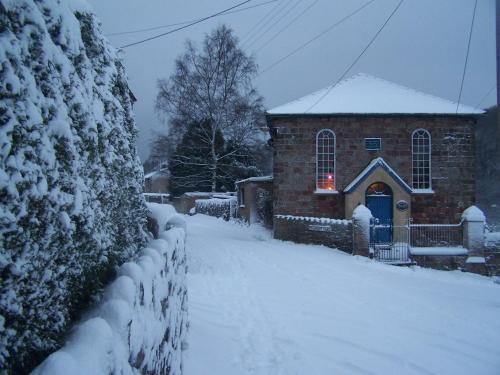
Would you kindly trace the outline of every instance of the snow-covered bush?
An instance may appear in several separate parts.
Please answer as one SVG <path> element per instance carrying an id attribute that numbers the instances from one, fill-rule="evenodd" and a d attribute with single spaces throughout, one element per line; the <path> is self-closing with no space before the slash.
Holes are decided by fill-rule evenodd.
<path id="1" fill-rule="evenodd" d="M 97 375 L 120 374 L 126 375 L 139 374 L 159 374 L 182 375 L 182 351 L 187 331 L 187 308 L 185 230 L 180 225 L 162 233 L 160 239 L 152 241 L 147 248 L 143 249 L 136 261 L 124 263 L 119 269 L 118 276 L 106 289 L 102 300 L 95 310 L 89 313 L 88 319 L 77 325 L 73 330 L 69 339 L 61 349 L 50 355 L 31 375 Z"/>
<path id="2" fill-rule="evenodd" d="M 135 148 L 136 130 L 132 112 L 132 101 L 123 66 L 117 53 L 102 36 L 97 21 L 82 0 L 1 0 L 0 5 L 0 271 L 2 278 L 0 289 L 0 368 L 15 373 L 24 372 L 55 348 L 68 324 L 113 271 L 114 267 L 127 259 L 146 243 L 145 229 L 146 209 L 142 195 L 142 171 Z"/>
<path id="3" fill-rule="evenodd" d="M 226 221 L 232 218 L 236 217 L 237 209 L 237 197 L 229 197 L 227 198 L 221 198 L 199 199 L 195 200 L 195 207 L 196 213 L 206 214 L 210 216 L 221 217 Z"/>

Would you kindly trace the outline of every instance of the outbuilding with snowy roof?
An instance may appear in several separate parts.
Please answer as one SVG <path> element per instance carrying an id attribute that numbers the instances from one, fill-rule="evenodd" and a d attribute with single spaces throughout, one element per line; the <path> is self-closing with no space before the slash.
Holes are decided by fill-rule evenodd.
<path id="1" fill-rule="evenodd" d="M 475 203 L 474 154 L 474 126 L 481 110 L 431 95 L 365 74 L 357 74 L 352 77 L 287 104 L 268 110 L 266 116 L 274 150 L 273 190 L 274 214 L 307 217 L 323 217 L 339 219 L 349 219 L 357 205 L 366 205 L 378 220 L 394 224 L 400 224 L 411 218 L 416 222 L 429 223 L 457 223 L 464 209 Z"/>

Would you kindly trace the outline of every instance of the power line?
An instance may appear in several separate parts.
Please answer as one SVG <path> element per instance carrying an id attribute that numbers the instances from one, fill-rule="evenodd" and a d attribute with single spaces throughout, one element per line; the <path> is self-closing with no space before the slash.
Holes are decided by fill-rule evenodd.
<path id="1" fill-rule="evenodd" d="M 274 13 L 274 11 L 278 9 L 282 1 L 283 0 L 280 0 L 278 4 L 277 4 L 263 17 L 246 32 L 240 39 L 241 43 L 243 43 L 248 36 L 261 24 L 272 14 Z"/>
<path id="2" fill-rule="evenodd" d="M 475 17 L 477 6 L 477 0 L 475 0 L 475 2 L 473 12 L 470 29 L 469 32 L 467 48 L 466 56 L 461 81 L 460 89 L 457 103 L 456 112 L 457 113 L 459 112 L 458 111 L 461 99 L 465 77 L 468 61 L 470 48 L 473 29 Z"/>
<path id="3" fill-rule="evenodd" d="M 319 2 L 319 0 L 316 0 L 308 6 L 300 13 L 281 29 L 263 44 L 257 49 L 257 53 L 259 52 L 268 45 L 290 26 L 301 17 L 311 8 Z"/>
<path id="4" fill-rule="evenodd" d="M 273 28 L 278 24 L 292 11 L 297 7 L 302 0 L 298 0 L 287 10 L 286 10 L 285 14 L 282 15 L 276 22 L 272 23 L 255 38 L 248 44 L 247 48 L 251 48 L 251 46 L 252 46 L 265 35 Z M 282 9 L 282 10 L 286 9 L 286 7 Z M 270 19 L 269 22 L 271 21 Z"/>
<path id="5" fill-rule="evenodd" d="M 188 24 L 200 20 L 199 18 L 197 19 L 169 24 L 146 28 L 127 31 L 108 33 L 110 34 L 104 34 L 108 37 L 122 35 L 139 33 L 143 32 L 152 31 L 160 29 L 178 26 Z M 265 5 L 276 2 L 281 0 L 270 0 L 250 6 L 243 8 L 231 11 L 225 12 L 219 15 L 227 15 L 237 13 Z"/>
<path id="6" fill-rule="evenodd" d="M 480 108 L 480 106 L 484 101 L 487 97 L 488 98 L 491 93 L 496 87 L 496 83 L 494 83 L 490 89 L 488 91 L 482 98 L 475 107 L 476 108 Z"/>
<path id="7" fill-rule="evenodd" d="M 242 2 L 224 10 L 211 15 L 200 19 L 184 26 L 171 30 L 167 32 L 150 37 L 136 42 L 130 43 L 120 47 L 121 48 L 125 48 L 136 45 L 155 39 L 159 38 L 163 36 L 168 35 L 181 30 L 202 22 L 209 19 L 213 18 L 219 15 L 248 3 L 254 0 L 247 0 Z"/>
<path id="8" fill-rule="evenodd" d="M 370 0 L 351 13 L 346 16 L 315 36 L 298 47 L 297 48 L 268 66 L 260 72 L 257 76 L 261 75 L 273 68 L 288 58 L 292 56 L 324 35 L 330 31 L 337 27 L 350 18 L 358 13 L 363 9 L 375 1 L 376 0 Z"/>
<path id="9" fill-rule="evenodd" d="M 279 16 L 280 16 L 283 11 L 287 9 L 290 4 L 292 4 L 293 0 L 286 0 L 282 7 L 278 7 L 276 12 L 266 20 L 263 22 L 261 26 L 242 43 L 242 47 L 248 43 L 252 43 L 254 39 L 255 36 L 260 34 L 264 28 L 271 24 L 271 29 L 276 22 L 273 23 L 274 19 Z M 265 30 L 264 33 L 266 32 Z"/>
<path id="10" fill-rule="evenodd" d="M 326 92 L 312 105 L 304 112 L 307 112 L 313 108 L 327 96 L 331 91 L 348 73 L 351 69 L 359 60 L 373 43 L 389 22 L 390 20 L 400 7 L 405 0 L 400 0 L 396 7 L 394 9 L 384 23 L 379 29 L 363 50 L 349 66 L 341 76 L 335 83 L 334 85 L 330 86 Z"/>

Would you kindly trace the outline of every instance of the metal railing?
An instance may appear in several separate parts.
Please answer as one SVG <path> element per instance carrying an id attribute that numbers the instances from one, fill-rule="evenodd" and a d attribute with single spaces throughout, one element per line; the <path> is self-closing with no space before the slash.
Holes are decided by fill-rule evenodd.
<path id="1" fill-rule="evenodd" d="M 409 222 L 410 234 L 410 245 L 413 247 L 446 247 L 463 246 L 463 223 L 461 222 L 457 224 L 414 224 L 410 218 Z"/>
<path id="2" fill-rule="evenodd" d="M 413 223 L 411 218 L 404 225 L 393 225 L 392 221 L 381 222 L 377 219 L 372 219 L 370 227 L 370 247 L 373 253 L 374 258 L 381 262 L 390 263 L 406 263 L 410 261 L 410 248 L 463 247 L 463 222 L 456 224 L 421 224 Z"/>

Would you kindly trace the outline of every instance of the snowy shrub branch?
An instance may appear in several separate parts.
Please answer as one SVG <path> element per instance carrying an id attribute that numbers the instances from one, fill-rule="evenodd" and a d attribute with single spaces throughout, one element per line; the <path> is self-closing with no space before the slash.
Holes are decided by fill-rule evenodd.
<path id="1" fill-rule="evenodd" d="M 132 103 L 123 66 L 116 52 L 103 37 L 95 18 L 80 1 L 38 0 L 2 1 L 0 12 L 0 267 L 2 278 L 0 290 L 0 368 L 15 373 L 24 372 L 59 344 L 63 332 L 80 308 L 87 305 L 89 300 L 116 265 L 127 259 L 146 243 L 145 226 L 146 210 L 142 196 L 142 172 L 135 148 L 136 130 L 132 113 Z"/>

